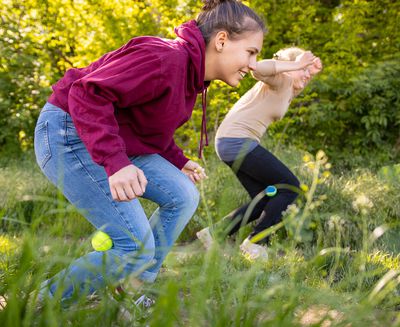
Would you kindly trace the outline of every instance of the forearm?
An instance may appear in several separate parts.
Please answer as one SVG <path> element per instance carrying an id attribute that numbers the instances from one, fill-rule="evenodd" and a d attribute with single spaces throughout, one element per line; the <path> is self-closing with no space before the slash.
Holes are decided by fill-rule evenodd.
<path id="1" fill-rule="evenodd" d="M 286 72 L 299 70 L 307 67 L 308 65 L 302 62 L 298 61 L 290 61 L 280 60 L 276 60 L 276 73 L 282 73 Z"/>
<path id="2" fill-rule="evenodd" d="M 262 60 L 258 62 L 256 68 L 255 73 L 264 76 L 269 76 L 274 75 L 285 72 L 298 70 L 306 67 L 307 65 L 301 62 L 297 61 L 288 61 L 280 60 L 269 59 L 265 60 Z"/>

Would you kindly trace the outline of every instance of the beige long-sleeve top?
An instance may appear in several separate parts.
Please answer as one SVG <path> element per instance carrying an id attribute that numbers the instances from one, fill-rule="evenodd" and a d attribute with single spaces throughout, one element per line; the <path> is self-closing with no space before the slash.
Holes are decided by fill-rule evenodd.
<path id="1" fill-rule="evenodd" d="M 267 128 L 273 121 L 281 119 L 285 114 L 294 95 L 293 80 L 288 74 L 282 73 L 276 74 L 275 60 L 265 60 L 263 69 L 264 73 L 263 76 L 256 72 L 252 75 L 259 81 L 246 93 L 239 99 L 225 117 L 218 129 L 216 135 L 216 139 L 221 138 L 248 138 L 253 139 L 259 142 L 266 131 Z"/>

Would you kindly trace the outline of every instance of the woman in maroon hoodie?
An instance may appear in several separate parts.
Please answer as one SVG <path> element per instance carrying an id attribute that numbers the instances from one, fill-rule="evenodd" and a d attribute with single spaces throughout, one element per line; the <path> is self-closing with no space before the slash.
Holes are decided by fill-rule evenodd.
<path id="1" fill-rule="evenodd" d="M 175 130 L 190 118 L 198 94 L 203 93 L 203 109 L 205 113 L 205 96 L 210 80 L 219 79 L 234 87 L 251 70 L 255 69 L 257 55 L 261 49 L 265 28 L 263 22 L 250 8 L 235 0 L 222 1 L 206 1 L 202 11 L 197 18 L 176 28 L 177 39 L 170 40 L 147 36 L 134 38 L 120 48 L 105 55 L 85 68 L 71 68 L 53 87 L 53 93 L 41 112 L 35 131 L 35 151 L 38 163 L 44 173 L 97 229 L 105 231 L 112 239 L 113 247 L 105 252 L 93 251 L 73 262 L 70 267 L 43 283 L 40 295 L 52 297 L 58 292 L 64 301 L 74 294 L 92 293 L 109 282 L 118 282 L 129 275 L 148 282 L 154 281 L 167 253 L 197 208 L 199 196 L 194 183 L 205 177 L 204 170 L 196 163 L 185 157 L 173 138 Z M 138 200 L 139 196 L 153 201 L 160 206 L 148 220 Z M 201 145 L 206 128 L 203 114 Z"/>

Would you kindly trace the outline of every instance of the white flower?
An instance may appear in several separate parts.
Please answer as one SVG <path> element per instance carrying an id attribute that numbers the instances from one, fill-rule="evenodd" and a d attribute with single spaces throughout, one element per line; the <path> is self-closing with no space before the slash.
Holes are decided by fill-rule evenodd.
<path id="1" fill-rule="evenodd" d="M 284 212 L 285 214 L 289 215 L 293 215 L 293 216 L 297 215 L 300 211 L 299 207 L 295 204 L 290 204 Z"/>
<path id="2" fill-rule="evenodd" d="M 356 198 L 352 203 L 352 205 L 353 209 L 357 212 L 361 212 L 362 214 L 366 214 L 368 211 L 369 210 L 373 208 L 373 203 L 366 195 L 362 194 L 361 194 L 356 197 Z"/>

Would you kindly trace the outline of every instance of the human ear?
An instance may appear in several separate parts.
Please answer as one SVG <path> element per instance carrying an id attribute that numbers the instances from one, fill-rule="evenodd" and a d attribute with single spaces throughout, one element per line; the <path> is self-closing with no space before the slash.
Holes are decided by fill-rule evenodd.
<path id="1" fill-rule="evenodd" d="M 225 31 L 219 31 L 215 36 L 214 42 L 216 50 L 219 52 L 222 52 L 223 48 L 225 43 L 228 38 L 228 33 Z"/>

